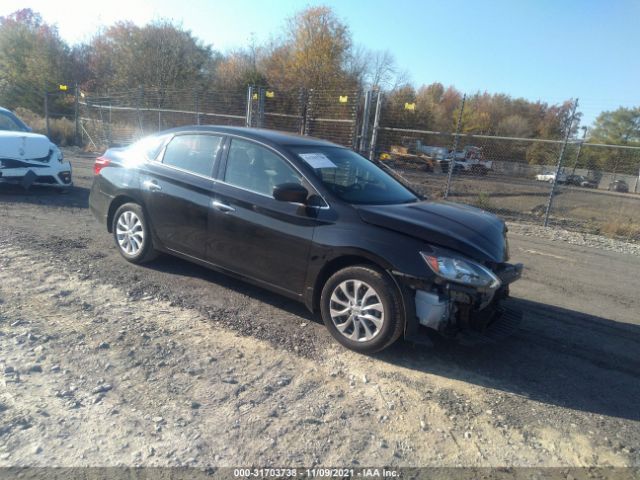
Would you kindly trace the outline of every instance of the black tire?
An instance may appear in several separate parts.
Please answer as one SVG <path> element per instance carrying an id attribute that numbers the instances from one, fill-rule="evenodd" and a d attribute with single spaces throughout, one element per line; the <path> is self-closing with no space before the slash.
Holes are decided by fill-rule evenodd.
<path id="1" fill-rule="evenodd" d="M 140 264 L 151 261 L 158 256 L 158 252 L 154 248 L 150 228 L 144 212 L 141 206 L 135 203 L 127 203 L 120 206 L 116 211 L 113 217 L 112 224 L 112 230 L 116 246 L 121 255 L 128 261 L 135 264 Z M 129 253 L 121 246 L 118 237 L 118 222 L 123 215 L 126 215 L 127 212 L 132 212 L 139 221 L 143 235 L 142 236 L 141 246 L 135 252 Z"/>
<path id="2" fill-rule="evenodd" d="M 323 287 L 320 300 L 320 308 L 323 321 L 334 338 L 345 347 L 360 353 L 372 353 L 380 351 L 392 345 L 402 334 L 405 322 L 402 303 L 402 299 L 397 287 L 391 278 L 384 272 L 374 267 L 366 265 L 356 265 L 339 270 L 328 279 Z M 342 284 L 351 280 L 364 282 L 373 289 L 384 309 L 384 319 L 378 333 L 369 340 L 356 341 L 348 338 L 339 331 L 330 314 L 332 293 Z M 369 327 L 373 326 L 372 322 L 368 322 Z"/>

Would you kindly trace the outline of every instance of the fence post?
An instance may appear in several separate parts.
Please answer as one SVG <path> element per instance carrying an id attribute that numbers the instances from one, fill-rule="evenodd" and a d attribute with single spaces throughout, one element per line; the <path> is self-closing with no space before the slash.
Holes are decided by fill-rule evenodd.
<path id="1" fill-rule="evenodd" d="M 313 109 L 314 89 L 310 89 L 307 91 L 306 104 L 304 124 L 304 135 L 309 135 L 311 130 L 311 123 L 313 115 Z"/>
<path id="2" fill-rule="evenodd" d="M 381 90 L 378 90 L 377 94 L 376 107 L 374 119 L 374 123 L 371 138 L 369 153 L 369 159 L 372 160 L 374 159 L 376 147 L 378 130 L 379 126 L 379 121 L 381 112 L 382 94 Z"/>
<path id="3" fill-rule="evenodd" d="M 75 84 L 74 114 L 75 120 L 74 142 L 76 146 L 81 145 L 80 134 L 80 129 L 79 106 L 79 89 L 77 81 Z"/>
<path id="4" fill-rule="evenodd" d="M 456 132 L 454 136 L 453 151 L 449 161 L 448 173 L 447 178 L 447 182 L 444 194 L 444 198 L 447 199 L 449 195 L 453 173 L 455 166 L 455 156 L 458 149 L 462 126 L 462 121 L 463 113 L 466 101 L 466 94 L 464 94 L 462 100 L 456 128 Z"/>
<path id="5" fill-rule="evenodd" d="M 247 92 L 247 100 L 246 111 L 245 126 L 247 127 L 251 127 L 252 125 L 252 105 L 253 91 L 253 87 L 252 85 L 248 85 Z"/>
<path id="6" fill-rule="evenodd" d="M 49 110 L 49 104 L 48 93 L 45 88 L 44 95 L 44 105 L 45 121 L 47 137 L 51 138 L 50 137 L 50 131 Z"/>
<path id="7" fill-rule="evenodd" d="M 141 135 L 144 135 L 143 121 L 142 121 L 140 109 L 142 101 L 143 93 L 143 87 L 144 86 L 140 85 L 138 91 L 137 104 L 136 108 L 137 112 L 138 122 L 141 133 Z"/>
<path id="8" fill-rule="evenodd" d="M 263 87 L 259 87 L 258 102 L 258 121 L 257 128 L 263 128 L 264 124 L 265 97 L 265 93 L 266 89 Z"/>
<path id="9" fill-rule="evenodd" d="M 200 125 L 200 121 L 199 102 L 199 96 L 197 91 L 194 91 L 194 102 L 196 121 L 196 125 Z"/>
<path id="10" fill-rule="evenodd" d="M 572 172 L 572 174 L 575 174 L 581 153 L 582 148 L 584 143 L 585 142 L 588 129 L 587 127 L 581 127 L 585 130 L 583 130 L 583 135 L 582 139 L 579 143 L 578 145 L 577 152 Z"/>
<path id="11" fill-rule="evenodd" d="M 109 118 L 108 125 L 108 140 L 110 147 L 113 143 L 113 139 L 112 122 L 112 100 L 110 96 L 109 98 L 109 103 L 108 120 Z"/>
<path id="12" fill-rule="evenodd" d="M 300 121 L 300 132 L 299 130 L 300 135 L 306 135 L 306 130 L 307 108 L 307 101 L 304 88 L 300 88 L 298 101 Z"/>
<path id="13" fill-rule="evenodd" d="M 565 151 L 570 136 L 578 105 L 578 99 L 576 99 L 573 104 L 571 114 L 565 127 L 566 129 L 564 140 L 559 155 L 555 174 L 551 188 L 546 208 L 544 220 L 544 227 L 547 227 L 554 196 L 557 179 L 561 171 Z"/>
<path id="14" fill-rule="evenodd" d="M 364 103 L 361 129 L 360 136 L 360 141 L 358 147 L 359 153 L 363 154 L 366 149 L 366 142 L 368 134 L 369 121 L 370 111 L 370 107 L 372 94 L 372 90 L 368 90 L 365 95 Z"/>

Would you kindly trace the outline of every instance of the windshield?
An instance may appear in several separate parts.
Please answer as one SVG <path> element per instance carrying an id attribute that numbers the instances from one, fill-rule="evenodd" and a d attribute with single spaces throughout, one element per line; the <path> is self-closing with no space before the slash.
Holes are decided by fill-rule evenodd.
<path id="1" fill-rule="evenodd" d="M 375 205 L 409 203 L 419 200 L 414 194 L 393 178 L 370 161 L 358 154 L 346 148 L 325 146 L 290 147 L 290 149 L 309 165 L 313 168 L 316 175 L 328 189 L 343 201 L 353 204 L 364 204 Z"/>
<path id="2" fill-rule="evenodd" d="M 9 131 L 22 131 L 24 132 L 29 130 L 23 122 L 9 112 L 0 111 L 0 130 Z"/>

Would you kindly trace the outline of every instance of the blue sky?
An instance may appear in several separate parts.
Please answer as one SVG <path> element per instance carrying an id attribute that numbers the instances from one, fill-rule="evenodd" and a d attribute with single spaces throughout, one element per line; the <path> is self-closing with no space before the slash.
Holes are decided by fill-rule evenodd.
<path id="1" fill-rule="evenodd" d="M 388 49 L 396 56 L 399 65 L 409 73 L 411 81 L 417 85 L 438 81 L 466 92 L 485 91 L 506 93 L 514 96 L 554 103 L 577 96 L 587 124 L 601 111 L 640 104 L 640 2 L 632 0 L 530 0 L 441 1 L 419 0 L 335 0 L 315 1 L 273 0 L 269 2 L 244 0 L 190 0 L 183 2 L 172 0 L 110 0 L 106 2 L 52 2 L 48 0 L 1 0 L 0 16 L 28 6 L 40 12 L 47 21 L 57 24 L 63 37 L 72 42 L 87 40 L 101 24 L 109 24 L 119 19 L 128 19 L 140 24 L 159 18 L 171 18 L 216 48 L 222 50 L 246 44 L 253 32 L 259 42 L 278 34 L 286 17 L 309 5 L 324 4 L 332 7 L 340 18 L 350 27 L 355 42 L 371 49 Z"/>

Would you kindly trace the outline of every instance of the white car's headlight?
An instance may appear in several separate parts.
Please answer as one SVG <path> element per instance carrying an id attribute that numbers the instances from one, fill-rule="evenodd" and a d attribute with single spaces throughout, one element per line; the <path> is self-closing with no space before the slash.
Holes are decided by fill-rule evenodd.
<path id="1" fill-rule="evenodd" d="M 499 279 L 495 274 L 485 267 L 470 260 L 452 257 L 430 255 L 420 251 L 421 256 L 432 271 L 438 276 L 447 280 L 469 286 L 494 290 L 500 287 L 501 283 Z"/>

